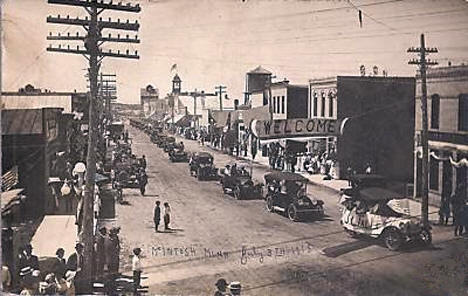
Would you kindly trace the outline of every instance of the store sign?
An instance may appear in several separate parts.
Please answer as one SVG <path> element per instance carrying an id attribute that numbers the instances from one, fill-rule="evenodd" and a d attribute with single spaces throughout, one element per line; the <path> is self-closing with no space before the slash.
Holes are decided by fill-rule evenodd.
<path id="1" fill-rule="evenodd" d="M 251 129 L 254 135 L 260 139 L 284 138 L 297 137 L 320 136 L 335 136 L 340 135 L 346 120 L 342 121 L 331 119 L 316 119 L 305 118 L 303 119 L 269 120 L 252 120 Z"/>

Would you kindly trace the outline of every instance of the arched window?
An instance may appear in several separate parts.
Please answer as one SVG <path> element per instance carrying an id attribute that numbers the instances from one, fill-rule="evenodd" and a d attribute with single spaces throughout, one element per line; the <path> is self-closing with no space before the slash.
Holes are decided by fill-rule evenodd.
<path id="1" fill-rule="evenodd" d="M 325 111 L 326 99 L 326 95 L 325 91 L 322 91 L 321 94 L 321 117 L 325 117 Z"/>
<path id="2" fill-rule="evenodd" d="M 334 117 L 334 100 L 335 94 L 333 90 L 332 90 L 328 93 L 329 101 L 329 117 L 332 118 Z"/>
<path id="3" fill-rule="evenodd" d="M 318 93 L 315 91 L 314 90 L 313 97 L 313 116 L 316 117 L 317 115 L 317 111 L 318 111 L 317 107 L 318 101 Z"/>
<path id="4" fill-rule="evenodd" d="M 431 129 L 437 129 L 439 128 L 440 108 L 440 96 L 437 94 L 435 94 L 431 96 L 431 125 L 430 123 Z"/>

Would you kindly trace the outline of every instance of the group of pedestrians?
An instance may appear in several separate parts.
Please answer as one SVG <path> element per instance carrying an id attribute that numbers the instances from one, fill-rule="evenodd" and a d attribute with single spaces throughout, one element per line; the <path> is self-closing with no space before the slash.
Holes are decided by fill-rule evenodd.
<path id="1" fill-rule="evenodd" d="M 56 255 L 50 262 L 50 264 L 40 267 L 38 257 L 32 253 L 32 245 L 28 244 L 20 248 L 17 260 L 16 274 L 12 275 L 9 269 L 2 268 L 2 279 L 4 291 L 13 292 L 17 292 L 21 295 L 27 296 L 32 295 L 66 295 L 70 296 L 78 294 L 82 292 L 81 290 L 84 280 L 81 275 L 81 267 L 84 247 L 81 243 L 77 243 L 75 247 L 75 252 L 70 255 L 66 261 L 65 256 L 65 252 L 63 248 L 57 248 Z"/>
<path id="2" fill-rule="evenodd" d="M 164 202 L 163 207 L 164 205 L 163 219 L 164 225 L 164 229 L 165 231 L 170 230 L 171 214 L 171 208 L 168 202 Z M 159 200 L 154 203 L 156 204 L 154 210 L 153 219 L 155 230 L 155 232 L 159 232 L 158 228 L 161 220 L 161 211 L 160 202 Z"/>
<path id="3" fill-rule="evenodd" d="M 440 225 L 448 225 L 449 218 L 452 217 L 453 224 L 454 228 L 454 236 L 461 236 L 468 233 L 468 200 L 465 199 L 463 189 L 461 185 L 458 185 L 454 193 L 450 195 L 445 192 L 442 194 L 440 207 L 439 212 L 439 221 Z"/>

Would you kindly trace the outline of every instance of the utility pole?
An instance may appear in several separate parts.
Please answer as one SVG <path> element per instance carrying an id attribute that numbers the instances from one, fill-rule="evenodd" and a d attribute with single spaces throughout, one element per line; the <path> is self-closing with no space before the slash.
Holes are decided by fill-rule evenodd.
<path id="1" fill-rule="evenodd" d="M 223 111 L 222 96 L 225 92 L 226 94 L 225 88 L 226 90 L 226 86 L 218 85 L 220 86 L 215 87 L 216 90 L 219 95 L 220 111 Z"/>
<path id="2" fill-rule="evenodd" d="M 438 63 L 425 58 L 430 53 L 436 53 L 439 51 L 435 48 L 426 48 L 424 34 L 421 34 L 420 43 L 420 47 L 416 48 L 412 47 L 406 51 L 410 53 L 418 53 L 420 58 L 419 60 L 413 59 L 407 63 L 413 65 L 418 65 L 421 78 L 421 89 L 422 93 L 421 102 L 422 119 L 421 142 L 423 154 L 422 157 L 422 185 L 421 183 L 422 191 L 422 195 L 421 212 L 423 225 L 428 226 L 429 222 L 428 215 L 428 196 L 429 192 L 428 179 L 429 154 L 428 141 L 428 125 L 427 102 L 426 70 L 429 65 L 436 65 Z"/>
<path id="3" fill-rule="evenodd" d="M 116 89 L 117 91 L 116 84 L 116 74 L 105 74 L 101 72 L 100 75 L 100 85 L 99 89 L 100 89 L 101 96 L 103 99 L 105 116 L 110 120 L 112 116 L 111 115 L 111 100 L 115 100 L 116 98 Z"/>
<path id="4" fill-rule="evenodd" d="M 197 98 L 200 97 L 212 96 L 216 96 L 219 94 L 215 93 L 206 93 L 202 90 L 203 91 L 197 91 L 196 89 L 192 92 L 184 92 L 180 93 L 180 95 L 191 96 L 194 100 L 194 108 L 195 124 L 195 128 L 198 129 L 198 125 L 197 108 Z"/>
<path id="5" fill-rule="evenodd" d="M 137 21 L 131 24 L 128 20 L 125 22 L 117 21 L 98 19 L 98 15 L 107 9 L 117 11 L 137 13 L 141 11 L 140 5 L 125 4 L 108 2 L 93 0 L 89 1 L 75 0 L 48 0 L 49 4 L 65 5 L 84 8 L 90 16 L 83 19 L 57 16 L 57 17 L 47 16 L 47 22 L 55 24 L 76 25 L 84 28 L 87 33 L 84 37 L 77 33 L 73 37 L 69 34 L 65 36 L 48 34 L 47 40 L 84 41 L 84 48 L 77 47 L 73 50 L 68 44 L 67 48 L 49 46 L 46 51 L 77 54 L 83 55 L 89 61 L 89 73 L 90 87 L 88 149 L 86 162 L 87 164 L 86 183 L 83 200 L 83 213 L 81 241 L 84 245 L 83 262 L 81 268 L 81 277 L 83 281 L 82 293 L 91 294 L 93 277 L 92 271 L 93 261 L 94 232 L 93 209 L 94 191 L 96 168 L 97 128 L 96 108 L 98 92 L 98 73 L 103 57 L 113 57 L 139 59 L 137 51 L 133 54 L 125 53 L 109 51 L 105 52 L 99 47 L 106 42 L 139 43 L 138 36 L 122 38 L 118 34 L 116 38 L 110 34 L 106 37 L 102 36 L 102 29 L 116 29 L 132 31 L 138 31 L 139 25 Z"/>

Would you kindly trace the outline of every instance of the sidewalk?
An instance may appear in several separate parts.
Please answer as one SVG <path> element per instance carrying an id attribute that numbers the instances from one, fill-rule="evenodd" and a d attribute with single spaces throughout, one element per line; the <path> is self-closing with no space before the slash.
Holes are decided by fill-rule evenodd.
<path id="1" fill-rule="evenodd" d="M 348 188 L 348 180 L 331 179 L 333 180 L 324 180 L 324 175 L 318 174 L 311 174 L 306 172 L 302 172 L 298 171 L 297 173 L 308 179 L 311 184 L 325 188 L 335 192 L 339 193 L 342 188 Z M 421 216 L 421 203 L 416 200 L 408 198 L 397 200 L 391 202 L 392 207 L 412 216 L 418 217 Z M 250 156 L 245 157 L 243 156 L 239 156 L 231 155 L 231 157 L 246 160 L 251 161 L 255 164 L 269 168 L 268 159 L 260 157 L 252 161 Z M 437 223 L 439 219 L 438 213 L 439 209 L 436 207 L 429 205 L 429 221 Z M 222 153 L 219 149 L 213 147 L 208 143 L 203 146 L 215 151 Z"/>

